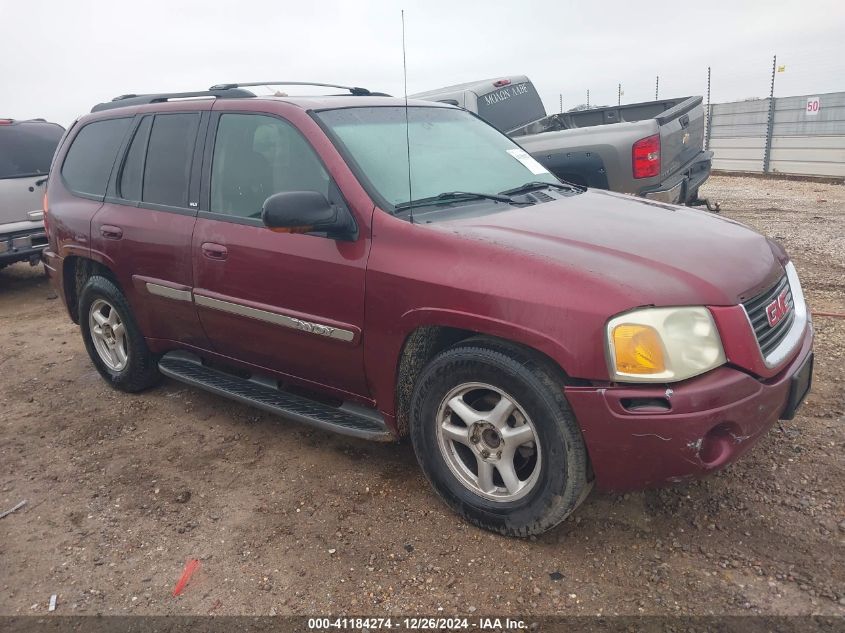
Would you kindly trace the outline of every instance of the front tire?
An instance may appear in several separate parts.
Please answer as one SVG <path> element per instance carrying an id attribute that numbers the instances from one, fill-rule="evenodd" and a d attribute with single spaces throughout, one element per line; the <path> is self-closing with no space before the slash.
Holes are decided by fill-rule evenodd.
<path id="1" fill-rule="evenodd" d="M 481 337 L 464 341 L 434 358 L 421 374 L 413 392 L 411 406 L 411 436 L 418 461 L 432 486 L 451 508 L 477 526 L 506 535 L 525 537 L 547 531 L 570 515 L 589 492 L 587 455 L 578 424 L 562 392 L 562 373 L 547 360 L 516 345 Z"/>
<path id="2" fill-rule="evenodd" d="M 149 350 L 124 295 L 112 280 L 99 275 L 94 275 L 88 279 L 80 294 L 79 301 L 79 321 L 85 346 L 91 359 L 101 376 L 115 388 L 128 392 L 137 392 L 152 386 L 160 380 L 156 358 Z"/>

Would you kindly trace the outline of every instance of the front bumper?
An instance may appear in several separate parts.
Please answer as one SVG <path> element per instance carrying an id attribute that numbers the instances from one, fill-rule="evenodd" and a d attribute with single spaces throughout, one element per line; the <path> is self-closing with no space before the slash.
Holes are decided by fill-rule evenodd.
<path id="1" fill-rule="evenodd" d="M 804 365 L 812 362 L 812 329 L 808 326 L 799 352 L 788 365 L 772 378 L 762 380 L 729 366 L 724 366 L 698 377 L 669 386 L 565 387 L 565 394 L 580 424 L 595 476 L 596 489 L 606 491 L 624 491 L 664 485 L 703 476 L 736 461 L 756 443 L 778 419 L 791 417 L 797 405 L 793 378 L 812 370 Z"/>
<path id="2" fill-rule="evenodd" d="M 683 204 L 696 199 L 699 189 L 709 177 L 711 171 L 713 152 L 709 151 L 702 151 L 690 162 L 655 188 L 640 191 L 639 195 L 648 199 L 673 204 Z"/>

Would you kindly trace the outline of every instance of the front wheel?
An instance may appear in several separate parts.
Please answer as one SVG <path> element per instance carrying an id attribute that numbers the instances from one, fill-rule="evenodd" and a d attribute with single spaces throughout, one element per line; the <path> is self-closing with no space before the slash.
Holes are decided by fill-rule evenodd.
<path id="1" fill-rule="evenodd" d="M 527 536 L 544 532 L 564 520 L 578 505 L 589 491 L 587 454 L 578 425 L 562 393 L 561 373 L 546 360 L 518 346 L 483 338 L 465 341 L 437 356 L 423 371 L 413 393 L 411 407 L 411 434 L 418 461 L 433 487 L 449 506 L 475 525 L 510 536 Z"/>

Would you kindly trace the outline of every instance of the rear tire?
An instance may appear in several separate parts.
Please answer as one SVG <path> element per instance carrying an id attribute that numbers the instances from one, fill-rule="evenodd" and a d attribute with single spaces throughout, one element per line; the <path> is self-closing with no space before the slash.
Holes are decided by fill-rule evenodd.
<path id="1" fill-rule="evenodd" d="M 126 392 L 137 392 L 155 385 L 161 377 L 157 367 L 157 358 L 149 350 L 124 295 L 112 280 L 99 275 L 89 277 L 80 294 L 78 306 L 79 323 L 86 348 L 91 359 L 101 376 L 113 387 Z"/>
<path id="2" fill-rule="evenodd" d="M 524 537 L 539 534 L 559 524 L 578 507 L 590 490 L 588 458 L 577 422 L 562 392 L 563 375 L 550 361 L 519 346 L 481 337 L 462 342 L 434 358 L 423 371 L 412 394 L 410 424 L 415 454 L 429 482 L 448 505 L 476 526 L 506 535 Z"/>

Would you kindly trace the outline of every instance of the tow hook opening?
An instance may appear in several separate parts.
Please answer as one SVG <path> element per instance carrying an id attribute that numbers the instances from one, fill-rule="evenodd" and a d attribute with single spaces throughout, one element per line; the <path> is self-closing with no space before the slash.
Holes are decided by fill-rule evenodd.
<path id="1" fill-rule="evenodd" d="M 736 443 L 736 439 L 739 435 L 739 429 L 734 423 L 720 423 L 707 432 L 701 440 L 698 452 L 698 457 L 707 468 L 715 468 L 720 466 L 729 460 L 733 448 Z"/>

